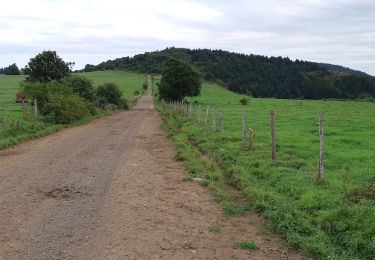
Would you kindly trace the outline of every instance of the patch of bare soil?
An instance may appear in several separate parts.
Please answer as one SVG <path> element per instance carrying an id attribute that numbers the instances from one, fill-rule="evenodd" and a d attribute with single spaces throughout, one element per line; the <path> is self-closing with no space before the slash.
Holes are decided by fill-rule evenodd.
<path id="1" fill-rule="evenodd" d="M 65 186 L 61 187 L 58 187 L 48 191 L 49 192 L 43 192 L 43 193 L 46 198 L 65 199 L 75 198 L 88 195 L 90 194 L 86 191 L 83 191 L 82 188 L 77 188 Z"/>
<path id="2" fill-rule="evenodd" d="M 2 151 L 0 159 L 0 259 L 306 259 L 288 247 L 282 240 L 275 236 L 266 235 L 259 231 L 261 218 L 255 215 L 237 218 L 226 217 L 209 192 L 198 183 L 181 181 L 188 175 L 181 163 L 174 160 L 175 153 L 173 144 L 164 137 L 160 129 L 161 120 L 157 112 L 153 110 L 151 96 L 142 98 L 134 109 L 101 119 L 86 125 L 64 130 L 56 134 L 22 144 L 14 148 Z M 234 244 L 241 241 L 254 241 L 260 249 L 249 251 L 234 248 Z"/>

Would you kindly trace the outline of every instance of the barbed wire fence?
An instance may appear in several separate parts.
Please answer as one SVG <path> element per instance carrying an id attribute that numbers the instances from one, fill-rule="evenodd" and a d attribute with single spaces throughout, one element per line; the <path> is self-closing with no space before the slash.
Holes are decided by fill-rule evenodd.
<path id="1" fill-rule="evenodd" d="M 224 116 L 227 118 L 235 116 L 241 120 L 240 130 L 242 135 L 242 146 L 250 150 L 253 150 L 255 146 L 255 128 L 247 128 L 247 110 L 242 110 L 240 116 L 238 113 L 230 112 L 226 112 L 224 115 L 224 109 L 215 108 L 208 105 L 205 108 L 200 105 L 202 104 L 196 105 L 182 101 L 172 101 L 170 102 L 162 101 L 161 105 L 163 109 L 176 113 L 185 117 L 188 119 L 199 128 L 203 128 L 209 131 L 221 133 L 223 136 L 225 132 L 225 123 Z M 323 181 L 324 177 L 324 147 L 323 114 L 320 113 L 318 123 L 318 133 L 320 141 L 318 162 L 317 177 L 317 181 Z M 270 110 L 270 136 L 271 146 L 270 157 L 273 162 L 277 160 L 276 118 L 276 114 L 274 110 Z M 202 113 L 206 113 L 203 116 L 204 122 L 204 126 L 201 121 Z"/>
<path id="2" fill-rule="evenodd" d="M 31 100 L 33 101 L 25 102 L 18 102 L 20 103 L 12 102 L 0 102 L 0 112 L 1 120 L 0 118 L 1 126 L 6 126 L 11 122 L 17 120 L 26 120 L 37 119 L 38 117 L 38 104 L 37 100 Z"/>

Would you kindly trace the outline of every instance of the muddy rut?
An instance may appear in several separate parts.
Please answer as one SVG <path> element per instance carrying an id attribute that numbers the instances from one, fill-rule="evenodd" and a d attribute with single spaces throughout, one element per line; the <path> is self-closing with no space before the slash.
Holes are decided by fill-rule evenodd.
<path id="1" fill-rule="evenodd" d="M 267 236 L 258 231 L 260 218 L 253 216 L 238 218 L 225 217 L 207 190 L 196 183 L 182 182 L 183 178 L 188 175 L 184 169 L 182 164 L 174 160 L 175 153 L 172 143 L 164 137 L 160 129 L 161 119 L 153 108 L 151 97 L 147 95 L 131 110 L 100 119 L 86 125 L 67 129 L 46 137 L 24 143 L 13 148 L 0 151 L 0 259 L 303 259 L 304 257 L 292 251 L 277 237 Z M 248 251 L 233 248 L 233 243 L 246 240 L 254 241 L 261 249 Z M 209 227 L 214 225 L 221 228 L 221 233 L 209 233 Z"/>

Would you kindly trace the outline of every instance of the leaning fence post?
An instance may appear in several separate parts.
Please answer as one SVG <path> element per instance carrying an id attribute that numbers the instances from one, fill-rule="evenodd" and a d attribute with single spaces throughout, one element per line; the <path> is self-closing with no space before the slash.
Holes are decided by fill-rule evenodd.
<path id="1" fill-rule="evenodd" d="M 34 114 L 36 118 L 38 113 L 38 108 L 37 101 L 38 100 L 34 99 Z"/>
<path id="2" fill-rule="evenodd" d="M 197 112 L 198 116 L 197 114 L 198 120 L 197 119 L 198 124 L 198 127 L 200 127 L 200 119 L 201 105 L 199 105 L 198 110 L 198 114 Z"/>
<path id="3" fill-rule="evenodd" d="M 207 128 L 208 124 L 208 120 L 209 106 L 207 106 L 206 116 L 205 121 L 205 128 Z"/>
<path id="4" fill-rule="evenodd" d="M 275 126 L 275 115 L 273 110 L 271 110 L 270 113 L 270 121 L 271 129 L 272 147 L 272 161 L 275 161 L 276 159 L 276 143 Z"/>
<path id="5" fill-rule="evenodd" d="M 246 128 L 245 115 L 245 111 L 242 111 L 242 143 L 245 147 L 246 143 Z"/>
<path id="6" fill-rule="evenodd" d="M 319 119 L 319 129 L 320 143 L 319 162 L 319 179 L 320 181 L 324 179 L 324 122 L 323 115 L 321 112 Z"/>

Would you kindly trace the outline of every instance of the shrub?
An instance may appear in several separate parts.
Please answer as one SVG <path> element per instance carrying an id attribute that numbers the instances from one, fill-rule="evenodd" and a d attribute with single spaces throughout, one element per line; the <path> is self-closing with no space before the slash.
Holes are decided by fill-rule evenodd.
<path id="1" fill-rule="evenodd" d="M 23 84 L 23 88 L 28 98 L 36 99 L 38 103 L 40 113 L 43 115 L 48 122 L 62 124 L 67 124 L 91 114 L 95 114 L 95 107 L 87 103 L 85 99 L 73 93 L 73 89 L 65 85 L 64 83 L 56 82 L 41 83 L 37 82 L 28 82 Z"/>
<path id="2" fill-rule="evenodd" d="M 124 105 L 124 101 L 122 101 L 122 93 L 118 86 L 114 83 L 103 83 L 105 84 L 99 86 L 96 92 L 96 99 L 97 105 L 103 108 L 107 105 L 110 104 L 115 105 L 115 106 L 120 108 Z"/>
<path id="3" fill-rule="evenodd" d="M 247 97 L 242 97 L 240 100 L 240 104 L 245 105 L 247 105 L 249 101 L 249 98 Z"/>
<path id="4" fill-rule="evenodd" d="M 59 94 L 49 94 L 47 103 L 42 107 L 42 113 L 45 117 L 48 122 L 62 124 L 67 124 L 83 118 L 90 114 L 90 110 L 89 106 L 85 100 L 81 97 L 75 94 L 66 96 Z"/>
<path id="5" fill-rule="evenodd" d="M 62 83 L 56 82 L 40 83 L 38 82 L 25 82 L 27 83 L 23 83 L 22 87 L 28 99 L 36 99 L 40 108 L 44 108 L 43 107 L 48 101 L 49 95 L 54 94 L 59 94 L 64 96 L 68 96 L 73 94 L 73 90 Z"/>
<path id="6" fill-rule="evenodd" d="M 120 99 L 120 101 L 119 108 L 122 109 L 126 110 L 129 109 L 129 104 L 128 100 L 123 97 Z"/>
<path id="7" fill-rule="evenodd" d="M 95 98 L 95 95 L 92 82 L 90 79 L 77 75 L 72 75 L 65 79 L 64 83 L 69 87 L 72 88 L 73 92 L 90 102 L 93 102 Z"/>

